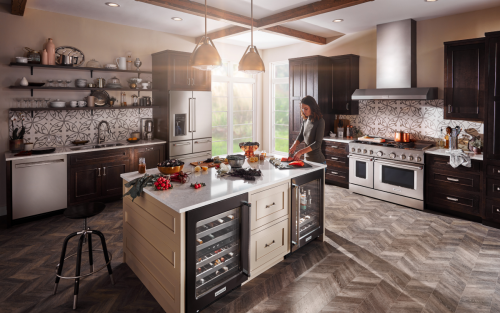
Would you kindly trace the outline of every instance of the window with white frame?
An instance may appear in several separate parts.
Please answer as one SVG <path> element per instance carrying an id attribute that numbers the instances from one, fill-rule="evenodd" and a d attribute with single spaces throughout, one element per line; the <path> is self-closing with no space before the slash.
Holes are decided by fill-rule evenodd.
<path id="1" fill-rule="evenodd" d="M 271 103 L 270 108 L 271 112 L 271 148 L 273 153 L 282 154 L 288 154 L 289 146 L 289 68 L 288 61 L 277 62 L 271 63 L 271 71 L 270 80 L 271 84 L 270 89 Z"/>
<path id="2" fill-rule="evenodd" d="M 239 142 L 253 141 L 256 136 L 256 103 L 255 105 L 256 80 L 252 76 L 237 70 L 238 63 L 224 61 L 223 66 L 212 71 L 212 155 L 222 155 L 240 152 Z"/>

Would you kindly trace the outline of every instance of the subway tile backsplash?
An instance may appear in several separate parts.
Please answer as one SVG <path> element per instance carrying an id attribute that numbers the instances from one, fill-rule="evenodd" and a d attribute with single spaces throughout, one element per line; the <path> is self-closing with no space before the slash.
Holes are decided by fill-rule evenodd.
<path id="1" fill-rule="evenodd" d="M 34 143 L 34 147 L 59 146 L 70 145 L 73 140 L 88 140 L 93 143 L 97 143 L 97 127 L 100 121 L 107 120 L 111 127 L 111 134 L 106 133 L 106 141 L 124 140 L 130 137 L 130 132 L 139 131 L 141 118 L 152 118 L 152 108 L 141 108 L 139 114 L 139 109 L 107 110 L 105 109 L 93 110 L 93 115 L 91 110 L 59 110 L 33 111 L 33 118 L 30 111 L 19 112 L 9 111 L 9 134 L 11 135 L 13 130 L 11 120 L 12 115 L 23 115 L 25 119 L 24 124 L 26 128 L 25 140 Z M 14 123 L 14 127 L 20 127 L 22 122 L 18 121 Z"/>
<path id="2" fill-rule="evenodd" d="M 350 120 L 350 125 L 357 127 L 364 135 L 370 135 L 393 138 L 394 131 L 402 131 L 411 133 L 411 137 L 420 140 L 436 140 L 440 135 L 441 127 L 444 133 L 447 126 L 453 127 L 458 126 L 462 129 L 462 134 L 467 129 L 471 128 L 476 129 L 478 133 L 483 134 L 483 123 L 470 121 L 456 120 L 443 120 L 444 100 L 431 100 L 427 101 L 415 100 L 361 100 L 359 103 L 359 115 L 341 115 L 340 118 Z"/>

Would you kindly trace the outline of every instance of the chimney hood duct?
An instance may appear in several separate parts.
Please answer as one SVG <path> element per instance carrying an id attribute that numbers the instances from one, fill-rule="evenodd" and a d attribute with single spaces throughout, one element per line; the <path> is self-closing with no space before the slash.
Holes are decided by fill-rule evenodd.
<path id="1" fill-rule="evenodd" d="M 432 100 L 437 99 L 438 94 L 437 87 L 416 88 L 416 21 L 410 19 L 377 25 L 377 89 L 359 89 L 354 92 L 351 100 L 387 99 L 400 100 Z"/>

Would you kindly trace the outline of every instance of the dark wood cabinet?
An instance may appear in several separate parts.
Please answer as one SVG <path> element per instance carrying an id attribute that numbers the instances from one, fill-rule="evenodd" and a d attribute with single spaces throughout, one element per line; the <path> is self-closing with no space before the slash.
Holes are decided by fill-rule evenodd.
<path id="1" fill-rule="evenodd" d="M 170 55 L 169 66 L 171 74 L 170 90 L 189 90 L 191 83 L 191 75 L 190 71 L 191 67 L 189 65 L 190 53 L 174 52 Z"/>
<path id="2" fill-rule="evenodd" d="M 138 163 L 140 158 L 145 158 L 146 166 L 147 169 L 156 168 L 158 163 L 164 161 L 165 149 L 165 145 L 161 145 L 141 146 L 133 149 L 133 155 L 131 167 L 131 171 L 138 171 Z"/>
<path id="3" fill-rule="evenodd" d="M 191 53 L 187 52 L 171 51 L 160 52 L 160 54 L 165 52 L 165 60 L 159 64 L 155 61 L 153 65 L 156 69 L 153 70 L 153 76 L 156 76 L 160 71 L 168 74 L 168 85 L 167 90 L 174 90 L 187 91 L 191 90 L 196 91 L 211 91 L 211 71 L 204 71 L 194 68 L 189 65 L 190 61 Z"/>
<path id="4" fill-rule="evenodd" d="M 487 117 L 485 120 L 485 155 L 487 159 L 493 159 L 500 160 L 500 30 L 499 32 L 486 33 L 487 43 L 488 72 L 487 95 Z"/>
<path id="5" fill-rule="evenodd" d="M 486 69 L 485 38 L 478 38 L 476 39 L 465 40 L 450 42 L 445 42 L 445 68 L 444 101 L 444 119 L 476 120 L 480 121 L 484 119 L 486 78 L 487 74 Z"/>
<path id="6" fill-rule="evenodd" d="M 205 71 L 193 68 L 191 68 L 191 89 L 194 91 L 211 91 L 211 71 Z"/>
<path id="7" fill-rule="evenodd" d="M 322 146 L 322 152 L 326 158 L 327 168 L 325 174 L 326 183 L 346 188 L 349 188 L 349 162 L 348 158 L 349 150 L 349 144 L 340 142 L 332 141 L 328 141 L 324 140 Z"/>
<path id="8" fill-rule="evenodd" d="M 331 57 L 332 63 L 332 101 L 329 112 L 331 114 L 354 115 L 359 114 L 359 102 L 351 99 L 352 95 L 356 89 L 359 89 L 359 56 L 350 54 L 348 55 L 335 56 Z"/>
<path id="9" fill-rule="evenodd" d="M 74 167 L 69 169 L 69 183 L 68 181 L 69 193 L 68 202 L 71 204 L 94 200 L 100 198 L 102 194 L 101 182 L 101 178 L 98 165 L 90 164 L 90 165 Z"/>
<path id="10" fill-rule="evenodd" d="M 325 123 L 325 135 L 329 133 L 330 126 L 329 123 L 330 119 L 328 115 L 332 100 L 331 85 L 332 78 L 331 73 L 331 59 L 323 56 L 309 56 L 311 57 L 298 58 L 289 60 L 289 141 L 291 146 L 297 137 L 300 131 L 302 120 L 300 115 L 301 109 L 300 105 L 302 97 L 309 96 L 314 97 L 318 104 L 324 117 Z"/>
<path id="11" fill-rule="evenodd" d="M 101 164 L 102 168 L 102 196 L 118 196 L 122 194 L 123 190 L 123 184 L 120 175 L 125 173 L 130 172 L 129 167 L 130 160 L 125 159 L 112 162 L 103 163 Z"/>

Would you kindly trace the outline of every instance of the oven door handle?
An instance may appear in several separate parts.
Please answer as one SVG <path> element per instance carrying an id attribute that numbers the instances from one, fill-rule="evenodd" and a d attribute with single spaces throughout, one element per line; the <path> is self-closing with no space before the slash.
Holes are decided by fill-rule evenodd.
<path id="1" fill-rule="evenodd" d="M 246 256 L 242 258 L 242 271 L 246 276 L 250 277 L 250 244 L 251 228 L 250 224 L 251 220 L 251 203 L 245 201 L 241 201 L 242 225 L 241 223 L 242 238 L 246 238 L 248 241 L 248 250 Z"/>
<path id="2" fill-rule="evenodd" d="M 372 161 L 375 159 L 371 158 L 363 157 L 355 155 L 348 155 L 348 159 L 349 158 L 362 161 Z"/>
<path id="3" fill-rule="evenodd" d="M 389 162 L 387 161 L 375 160 L 375 164 L 376 163 L 384 165 L 389 165 L 394 167 L 408 169 L 419 170 L 423 170 L 423 166 L 413 166 L 404 164 Z"/>

